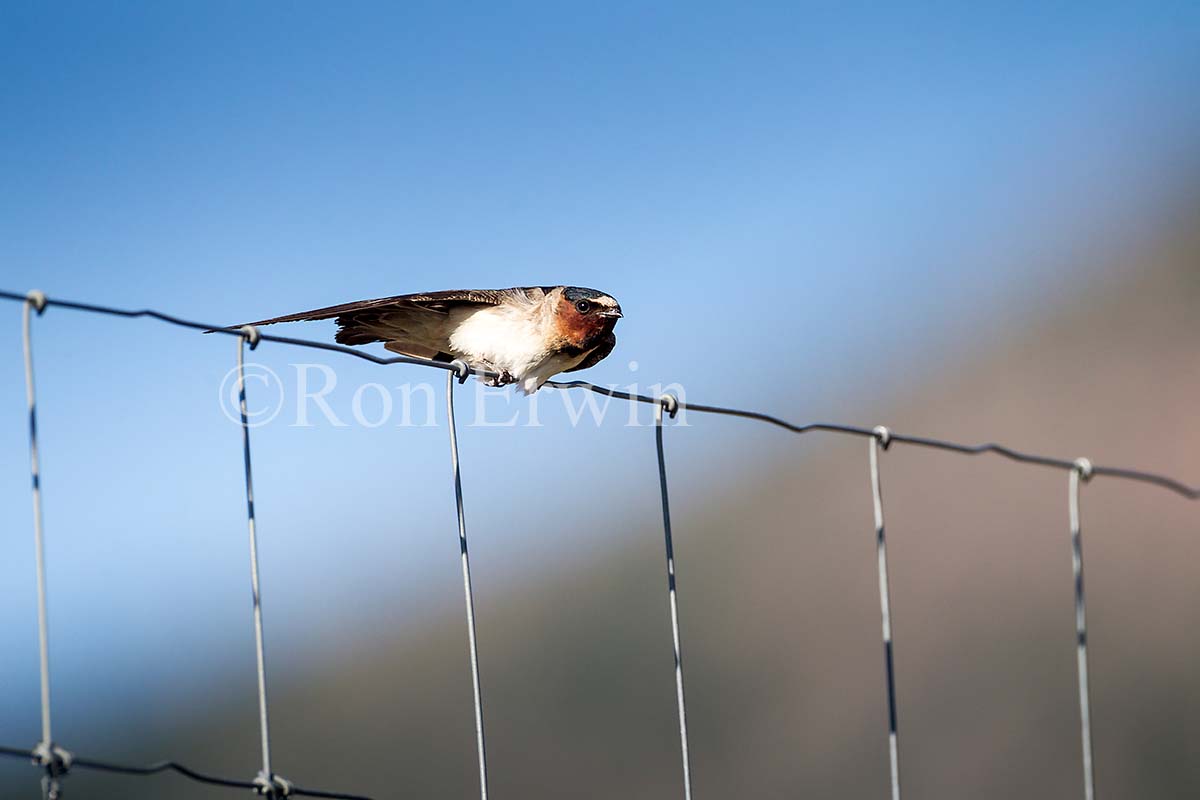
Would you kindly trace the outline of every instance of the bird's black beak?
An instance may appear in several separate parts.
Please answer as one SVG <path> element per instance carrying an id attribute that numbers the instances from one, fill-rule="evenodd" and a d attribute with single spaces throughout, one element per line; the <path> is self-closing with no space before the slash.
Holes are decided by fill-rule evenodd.
<path id="1" fill-rule="evenodd" d="M 604 317 L 615 318 L 621 318 L 623 315 L 619 307 L 611 309 L 607 309 L 601 312 L 600 316 Z"/>

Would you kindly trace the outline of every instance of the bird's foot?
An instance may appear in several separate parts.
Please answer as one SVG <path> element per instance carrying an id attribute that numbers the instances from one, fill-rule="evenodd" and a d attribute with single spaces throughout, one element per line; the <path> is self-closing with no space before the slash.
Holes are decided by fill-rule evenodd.
<path id="1" fill-rule="evenodd" d="M 495 376 L 488 377 L 485 381 L 485 384 L 492 387 L 499 387 L 508 385 L 517 381 L 507 370 L 500 369 Z"/>

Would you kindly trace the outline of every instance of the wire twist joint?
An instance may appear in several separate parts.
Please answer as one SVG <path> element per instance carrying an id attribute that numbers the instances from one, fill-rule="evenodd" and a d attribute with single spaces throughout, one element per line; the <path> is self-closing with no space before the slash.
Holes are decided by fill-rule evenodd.
<path id="1" fill-rule="evenodd" d="M 55 744 L 43 741 L 37 744 L 32 751 L 33 760 L 35 764 L 44 768 L 49 776 L 54 778 L 66 775 L 70 769 L 73 761 L 73 756 L 70 752 Z"/>
<path id="2" fill-rule="evenodd" d="M 465 383 L 470 374 L 470 368 L 468 364 L 461 359 L 454 359 L 449 363 L 460 385 Z"/>
<path id="3" fill-rule="evenodd" d="M 245 339 L 249 346 L 250 350 L 255 350 L 261 340 L 261 335 L 257 327 L 252 325 L 244 325 L 239 330 L 242 335 Z"/>
<path id="4" fill-rule="evenodd" d="M 261 771 L 254 780 L 255 790 L 259 795 L 271 798 L 280 798 L 292 796 L 294 787 L 291 782 L 274 773 L 268 776 Z"/>
<path id="5" fill-rule="evenodd" d="M 679 402 L 677 396 L 669 394 L 664 394 L 657 398 L 657 402 L 661 405 L 663 409 L 671 419 L 675 418 L 679 410 Z"/>
<path id="6" fill-rule="evenodd" d="M 45 293 L 39 290 L 30 290 L 26 296 L 26 301 L 30 303 L 39 316 L 43 313 L 47 305 L 48 299 Z"/>
<path id="7" fill-rule="evenodd" d="M 1091 461 L 1084 457 L 1079 457 L 1073 463 L 1073 470 L 1077 472 L 1080 478 L 1084 482 L 1090 481 L 1094 474 L 1094 467 Z"/>
<path id="8" fill-rule="evenodd" d="M 892 435 L 890 429 L 883 425 L 878 425 L 873 430 L 873 434 L 878 441 L 881 447 L 886 451 L 889 447 L 892 440 Z"/>

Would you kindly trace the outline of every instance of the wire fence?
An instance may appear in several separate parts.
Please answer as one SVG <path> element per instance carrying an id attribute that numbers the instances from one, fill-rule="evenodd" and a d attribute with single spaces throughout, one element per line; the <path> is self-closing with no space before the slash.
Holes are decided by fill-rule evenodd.
<path id="1" fill-rule="evenodd" d="M 130 310 L 50 298 L 38 291 L 21 294 L 0 290 L 0 298 L 21 303 L 36 560 L 40 682 L 41 740 L 31 749 L 0 745 L 0 756 L 27 759 L 40 770 L 43 800 L 61 798 L 63 778 L 73 770 L 88 770 L 144 777 L 172 771 L 198 783 L 254 791 L 265 798 L 303 797 L 369 800 L 365 795 L 303 788 L 272 771 L 261 598 L 244 366 L 244 351 L 268 342 L 342 353 L 381 365 L 410 364 L 447 371 L 446 396 L 474 702 L 480 797 L 487 799 L 488 775 L 479 659 L 454 406 L 454 382 L 463 383 L 473 372 L 463 360 L 444 363 L 402 356 L 382 357 L 334 344 L 265 334 L 252 326 L 230 328 L 182 319 L 152 309 Z M 129 318 L 150 317 L 176 326 L 237 337 L 238 398 L 242 433 L 256 658 L 261 770 L 251 780 L 210 775 L 172 760 L 146 765 L 126 765 L 76 755 L 57 744 L 52 734 L 46 571 L 42 520 L 31 318 L 51 307 Z M 682 652 L 667 475 L 663 441 L 664 417 L 673 419 L 681 410 L 751 419 L 796 433 L 827 432 L 868 439 L 868 459 L 877 546 L 880 606 L 884 649 L 891 798 L 899 800 L 901 793 L 892 625 L 880 471 L 881 453 L 898 443 L 968 455 L 994 454 L 1019 463 L 1058 469 L 1068 472 L 1068 517 L 1072 551 L 1083 784 L 1085 800 L 1095 798 L 1080 511 L 1080 486 L 1098 476 L 1150 484 L 1192 500 L 1200 499 L 1200 489 L 1161 474 L 1119 467 L 1095 465 L 1085 458 L 1070 460 L 1021 452 L 996 443 L 973 445 L 895 433 L 882 425 L 872 428 L 822 423 L 797 425 L 761 412 L 681 401 L 671 394 L 653 397 L 577 381 L 549 381 L 546 385 L 559 389 L 581 389 L 655 407 L 655 438 L 661 499 L 679 730 L 683 796 L 691 800 L 692 794 Z M 479 378 L 496 376 L 476 369 Z"/>

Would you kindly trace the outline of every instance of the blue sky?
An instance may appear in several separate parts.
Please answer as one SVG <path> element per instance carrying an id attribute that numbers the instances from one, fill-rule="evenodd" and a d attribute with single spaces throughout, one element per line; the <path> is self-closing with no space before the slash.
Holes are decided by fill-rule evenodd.
<path id="1" fill-rule="evenodd" d="M 1195 175 L 1200 113 L 1200 12 L 1194 4 L 965 7 L 767 4 L 517 4 L 504 6 L 424 4 L 6 4 L 0 13 L 0 286 L 227 323 L 367 297 L 433 289 L 570 282 L 614 293 L 625 310 L 615 355 L 585 376 L 599 383 L 683 383 L 691 397 L 805 418 L 842 418 L 856 389 L 903 393 L 901 374 L 938 371 L 1102 280 L 1112 254 L 1150 234 L 1183 175 Z M 233 362 L 233 343 L 161 326 L 54 310 L 36 322 L 55 667 L 65 707 L 101 702 L 70 677 L 84 671 L 116 692 L 194 669 L 183 648 L 204 641 L 216 663 L 244 667 L 250 634 L 238 431 L 220 414 L 216 387 Z M 253 433 L 270 644 L 305 653 L 348 624 L 397 624 L 456 598 L 457 550 L 444 428 L 290 427 L 281 422 Z M 579 506 L 606 509 L 621 525 L 656 515 L 651 432 L 623 426 L 624 413 L 570 430 L 553 395 L 539 429 L 463 429 L 464 476 L 482 600 L 532 570 L 605 543 L 571 537 Z M 12 656 L 0 668 L 0 741 L 31 740 L 35 673 L 32 561 L 18 305 L 10 305 L 0 339 L 0 459 L 0 529 L 7 542 L 0 577 L 8 609 L 0 634 Z M 264 345 L 253 357 L 287 377 L 298 360 L 337 367 L 336 408 L 348 410 L 354 385 L 443 378 Z M 731 441 L 726 425 L 697 421 L 674 437 L 681 483 L 703 486 L 713 447 Z M 329 325 L 286 332 L 325 339 Z"/>

